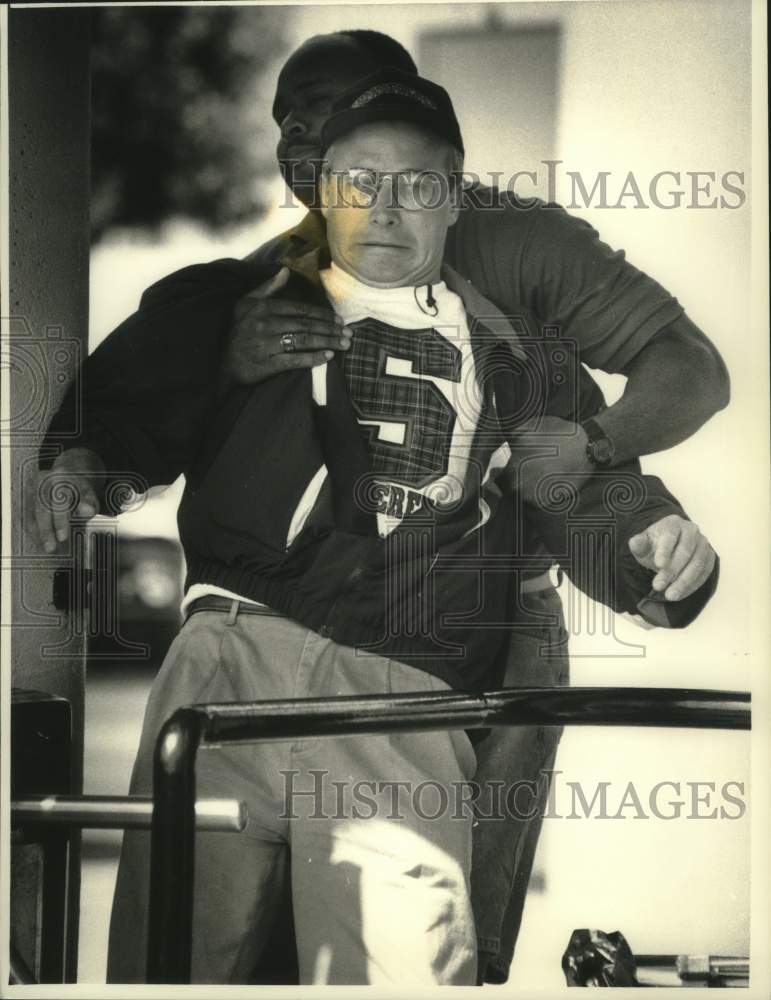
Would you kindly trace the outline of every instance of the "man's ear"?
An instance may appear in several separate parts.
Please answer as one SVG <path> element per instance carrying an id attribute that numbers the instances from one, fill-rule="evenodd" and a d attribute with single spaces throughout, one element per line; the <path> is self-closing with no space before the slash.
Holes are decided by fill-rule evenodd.
<path id="1" fill-rule="evenodd" d="M 448 217 L 448 228 L 456 223 L 460 214 L 460 198 L 462 189 L 460 185 L 460 176 L 456 176 L 454 171 L 451 170 L 449 174 L 449 183 L 447 191 L 447 195 L 450 203 L 450 211 Z"/>
<path id="2" fill-rule="evenodd" d="M 448 220 L 448 228 L 456 223 L 460 214 L 464 190 L 464 174 L 463 169 L 464 165 L 463 156 L 453 150 L 449 164 L 448 177 L 449 181 L 448 194 L 451 205 L 451 209 Z"/>

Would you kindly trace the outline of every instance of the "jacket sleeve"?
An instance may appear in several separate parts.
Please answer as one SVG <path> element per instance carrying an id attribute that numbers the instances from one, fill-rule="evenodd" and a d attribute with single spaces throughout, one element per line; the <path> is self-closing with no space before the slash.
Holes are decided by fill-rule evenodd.
<path id="1" fill-rule="evenodd" d="M 261 279 L 254 270 L 233 259 L 185 268 L 150 287 L 143 295 L 138 310 L 109 335 L 83 363 L 48 428 L 40 451 L 39 466 L 48 469 L 61 449 L 87 447 L 103 460 L 110 480 L 128 479 L 140 493 L 152 486 L 172 483 L 192 460 L 209 415 L 217 400 L 218 374 L 235 301 Z"/>
<path id="2" fill-rule="evenodd" d="M 525 504 L 528 531 L 537 534 L 572 582 L 590 597 L 617 611 L 638 615 L 651 624 L 671 628 L 683 628 L 696 618 L 716 590 L 719 572 L 718 559 L 708 580 L 688 598 L 675 602 L 665 601 L 661 595 L 650 588 L 654 573 L 640 565 L 629 550 L 628 543 L 632 537 L 663 517 L 674 514 L 687 519 L 686 511 L 658 477 L 643 474 L 637 460 L 562 482 L 555 476 L 551 495 L 559 500 L 553 504 Z M 549 392 L 545 402 L 545 413 L 574 422 L 584 420 L 602 410 L 606 403 L 597 383 L 583 366 L 576 366 L 573 377 L 565 380 Z M 545 356 L 541 362 L 549 368 Z"/>
<path id="3" fill-rule="evenodd" d="M 670 628 L 682 628 L 694 620 L 715 592 L 719 574 L 719 559 L 706 582 L 689 597 L 680 601 L 667 601 L 650 587 L 654 573 L 639 564 L 629 549 L 629 540 L 656 521 L 673 513 L 687 519 L 687 513 L 658 477 L 642 474 L 638 462 L 630 462 L 607 471 L 598 471 L 578 482 L 565 482 L 563 490 L 556 490 L 563 508 L 566 495 L 572 498 L 570 510 L 550 510 L 534 504 L 526 505 L 528 519 L 569 578 L 584 593 L 616 611 L 639 615 L 650 624 Z"/>

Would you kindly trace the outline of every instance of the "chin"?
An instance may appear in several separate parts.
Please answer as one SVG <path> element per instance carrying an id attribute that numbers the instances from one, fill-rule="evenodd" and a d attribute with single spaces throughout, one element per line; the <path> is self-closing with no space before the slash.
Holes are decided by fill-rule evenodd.
<path id="1" fill-rule="evenodd" d="M 406 286 L 412 283 L 408 276 L 397 274 L 390 274 L 382 269 L 369 269 L 363 270 L 359 269 L 355 274 L 358 279 L 364 283 L 374 287 L 389 288 Z"/>
<path id="2" fill-rule="evenodd" d="M 318 188 L 317 184 L 319 161 L 304 159 L 281 158 L 278 163 L 280 172 L 285 182 L 296 197 L 309 207 L 318 207 Z"/>
<path id="3" fill-rule="evenodd" d="M 318 179 L 323 158 L 320 154 L 315 155 L 305 152 L 294 157 L 290 151 L 281 151 L 278 157 L 279 167 L 285 179 L 293 177 L 300 182 L 316 181 Z"/>
<path id="4" fill-rule="evenodd" d="M 312 170 L 299 172 L 296 161 L 288 164 L 283 163 L 279 164 L 281 175 L 294 196 L 309 208 L 320 208 L 318 188 L 315 181 L 315 176 Z"/>

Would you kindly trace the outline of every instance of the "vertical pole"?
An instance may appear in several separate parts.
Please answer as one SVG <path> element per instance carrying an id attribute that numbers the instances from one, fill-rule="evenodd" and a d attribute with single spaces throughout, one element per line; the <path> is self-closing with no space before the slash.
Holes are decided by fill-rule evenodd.
<path id="1" fill-rule="evenodd" d="M 154 760 L 153 817 L 151 844 L 150 908 L 149 921 L 147 983 L 181 984 L 190 982 L 191 974 L 193 907 L 195 811 L 195 763 L 197 750 L 203 733 L 205 717 L 191 709 L 180 709 L 166 722 L 157 741 Z"/>
<path id="2" fill-rule="evenodd" d="M 5 475 L 10 483 L 11 518 L 6 518 L 2 597 L 4 633 L 11 636 L 10 678 L 3 668 L 3 695 L 9 696 L 10 686 L 64 697 L 72 707 L 72 749 L 69 794 L 82 791 L 85 659 L 82 633 L 72 612 L 55 607 L 52 578 L 58 569 L 78 570 L 74 544 L 48 556 L 37 543 L 34 519 L 24 494 L 36 476 L 38 444 L 87 350 L 88 320 L 90 143 L 89 13 L 85 10 L 11 8 L 8 14 L 9 290 L 2 304 L 5 320 L 4 367 L 8 369 L 8 401 L 2 426 Z M 22 959 L 37 974 L 43 965 L 48 982 L 76 980 L 80 877 L 80 831 L 70 832 L 68 861 L 56 869 L 44 891 L 24 862 L 23 845 L 11 850 L 12 930 Z M 57 935 L 59 955 L 40 954 L 45 945 L 39 916 L 17 911 L 24 901 L 41 896 L 44 904 L 57 890 L 67 904 L 43 916 L 48 920 L 67 918 Z"/>

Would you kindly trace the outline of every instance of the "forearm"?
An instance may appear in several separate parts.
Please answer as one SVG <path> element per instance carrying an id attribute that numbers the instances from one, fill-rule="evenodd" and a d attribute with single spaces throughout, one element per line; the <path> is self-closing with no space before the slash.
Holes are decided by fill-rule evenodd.
<path id="1" fill-rule="evenodd" d="M 668 449 L 689 437 L 729 401 L 730 387 L 728 372 L 717 350 L 688 318 L 683 316 L 659 334 L 638 354 L 625 371 L 628 380 L 622 398 L 595 418 L 615 446 L 614 464 L 622 463 L 634 457 Z"/>
<path id="2" fill-rule="evenodd" d="M 194 402 L 187 406 L 181 419 L 168 414 L 162 404 L 166 397 L 160 397 L 156 404 L 135 391 L 135 380 L 128 378 L 122 381 L 120 368 L 101 377 L 93 374 L 87 358 L 76 380 L 52 419 L 40 447 L 38 462 L 40 470 L 50 470 L 62 454 L 75 460 L 86 454 L 95 458 L 101 468 L 99 495 L 112 492 L 111 486 L 124 483 L 138 493 L 145 493 L 151 486 L 172 483 L 182 469 L 179 455 L 183 454 L 188 434 L 188 425 L 192 425 L 195 412 Z"/>

